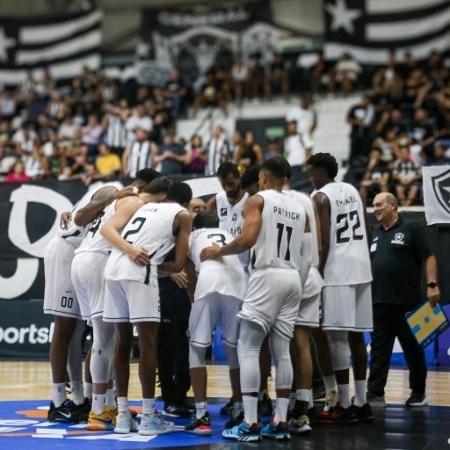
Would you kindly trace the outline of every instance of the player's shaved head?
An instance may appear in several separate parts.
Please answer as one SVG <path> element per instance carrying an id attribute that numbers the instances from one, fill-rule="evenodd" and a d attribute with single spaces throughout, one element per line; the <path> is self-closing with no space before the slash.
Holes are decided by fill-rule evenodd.
<path id="1" fill-rule="evenodd" d="M 208 228 L 217 228 L 219 225 L 219 219 L 217 215 L 213 212 L 208 211 L 204 211 L 196 215 L 196 216 L 193 221 L 193 229 Z"/>

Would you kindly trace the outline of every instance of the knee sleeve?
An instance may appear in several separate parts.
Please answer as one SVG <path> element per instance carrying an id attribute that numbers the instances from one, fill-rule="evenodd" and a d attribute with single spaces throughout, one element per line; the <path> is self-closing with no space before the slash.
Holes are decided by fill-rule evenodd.
<path id="1" fill-rule="evenodd" d="M 206 347 L 195 346 L 195 345 L 190 344 L 189 347 L 189 366 L 191 369 L 195 368 L 204 367 L 205 363 Z"/>
<path id="2" fill-rule="evenodd" d="M 90 366 L 93 383 L 106 383 L 112 378 L 112 368 L 113 362 L 115 341 L 114 336 L 114 324 L 103 322 L 101 318 L 96 318 L 92 320 L 93 330 L 93 341 L 91 355 L 91 361 Z"/>
<path id="3" fill-rule="evenodd" d="M 68 352 L 67 365 L 68 374 L 71 381 L 83 381 L 82 372 L 82 338 L 85 327 L 85 321 L 77 320 L 73 334 L 69 344 Z"/>
<path id="4" fill-rule="evenodd" d="M 276 368 L 276 376 L 275 385 L 276 389 L 291 389 L 293 380 L 293 371 L 290 353 L 290 340 L 289 340 L 275 332 L 272 332 L 270 336 L 270 346 L 273 359 L 274 357 Z"/>
<path id="5" fill-rule="evenodd" d="M 223 347 L 224 351 L 227 356 L 228 364 L 230 370 L 237 369 L 239 368 L 239 363 L 237 349 L 236 347 L 232 347 L 224 343 Z"/>
<path id="6" fill-rule="evenodd" d="M 237 351 L 240 368 L 241 389 L 242 393 L 256 393 L 259 391 L 260 383 L 260 378 L 259 355 L 261 347 L 265 337 L 265 333 L 262 327 L 249 321 L 245 320 L 241 322 L 239 338 Z"/>
<path id="7" fill-rule="evenodd" d="M 346 370 L 350 368 L 350 350 L 348 340 L 348 331 L 328 331 L 329 343 L 330 343 L 331 357 L 334 371 Z"/>

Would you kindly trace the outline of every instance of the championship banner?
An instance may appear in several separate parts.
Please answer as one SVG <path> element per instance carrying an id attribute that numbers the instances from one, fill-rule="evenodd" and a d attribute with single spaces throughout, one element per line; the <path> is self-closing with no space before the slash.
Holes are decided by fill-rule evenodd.
<path id="1" fill-rule="evenodd" d="M 100 68 L 100 46 L 102 39 L 102 14 L 98 9 L 75 14 L 45 18 L 0 18 L 0 83 L 15 84 L 25 81 L 28 69 L 49 69 L 52 76 L 57 79 L 72 77 L 78 75 L 84 66 L 94 69 Z"/>
<path id="2" fill-rule="evenodd" d="M 324 0 L 324 7 L 326 34 L 325 53 L 327 58 L 334 60 L 340 58 L 343 52 L 350 52 L 360 63 L 373 64 L 386 64 L 390 48 L 402 55 L 406 52 L 411 52 L 414 58 L 421 59 L 428 57 L 431 51 L 448 51 L 450 39 L 450 3 L 446 0 Z"/>
<path id="3" fill-rule="evenodd" d="M 155 9 L 144 9 L 142 13 L 140 37 L 141 42 L 138 46 L 138 73 L 142 80 L 161 84 L 162 74 L 167 74 L 169 68 L 176 67 L 182 72 L 184 80 L 188 82 L 197 80 L 202 75 L 216 62 L 230 67 L 236 54 L 240 53 L 247 57 L 258 52 L 264 56 L 273 52 L 281 39 L 295 35 L 292 31 L 274 24 L 271 18 L 270 0 L 228 1 L 220 3 L 177 4 L 176 8 L 167 7 Z"/>
<path id="4" fill-rule="evenodd" d="M 422 168 L 423 190 L 424 198 L 425 214 L 426 220 L 428 225 L 439 224 L 450 224 L 450 165 L 444 165 L 442 166 L 431 166 Z"/>

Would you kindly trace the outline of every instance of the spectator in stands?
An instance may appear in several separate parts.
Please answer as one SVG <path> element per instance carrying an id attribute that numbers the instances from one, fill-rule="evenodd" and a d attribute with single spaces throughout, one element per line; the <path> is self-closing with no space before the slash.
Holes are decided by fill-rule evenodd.
<path id="1" fill-rule="evenodd" d="M 358 104 L 352 106 L 347 116 L 347 123 L 351 124 L 350 141 L 350 161 L 359 156 L 368 156 L 371 146 L 373 136 L 372 133 L 372 127 L 375 116 L 374 117 L 375 112 L 369 96 L 363 96 Z"/>
<path id="2" fill-rule="evenodd" d="M 186 153 L 183 147 L 176 139 L 175 130 L 168 130 L 165 135 L 163 144 L 159 146 L 156 153 L 153 158 L 155 166 L 160 165 L 160 171 L 162 175 L 170 175 L 181 174 L 183 171 L 183 165 L 186 161 Z"/>
<path id="3" fill-rule="evenodd" d="M 243 59 L 242 55 L 238 55 L 232 68 L 232 77 L 234 96 L 236 101 L 238 105 L 241 105 L 244 98 L 245 98 L 247 89 L 248 69 Z"/>
<path id="4" fill-rule="evenodd" d="M 222 92 L 220 91 L 218 82 L 215 79 L 213 73 L 208 73 L 206 81 L 201 88 L 200 93 L 195 97 L 193 105 L 193 117 L 195 118 L 200 108 L 211 107 L 220 107 L 225 116 L 227 114 L 226 103 Z"/>
<path id="5" fill-rule="evenodd" d="M 262 147 L 255 141 L 255 136 L 252 130 L 247 130 L 245 133 L 245 137 L 243 142 L 237 147 L 237 152 L 235 155 L 235 162 L 239 169 L 241 173 L 251 166 L 263 164 L 262 163 L 264 159 Z"/>
<path id="6" fill-rule="evenodd" d="M 26 182 L 31 180 L 25 172 L 25 167 L 22 161 L 18 161 L 13 164 L 13 165 L 8 173 L 6 177 L 6 182 Z"/>
<path id="7" fill-rule="evenodd" d="M 121 161 L 118 155 L 114 153 L 112 153 L 110 148 L 105 144 L 100 144 L 98 149 L 99 153 L 96 159 L 95 164 L 96 169 L 100 177 L 105 177 L 105 178 L 120 174 L 122 165 L 121 166 Z"/>
<path id="8" fill-rule="evenodd" d="M 289 110 L 286 116 L 286 122 L 290 122 L 295 121 L 297 124 L 297 128 L 300 133 L 304 135 L 312 136 L 317 125 L 317 114 L 313 107 L 313 101 L 312 96 L 308 94 L 304 94 L 301 98 L 298 106 L 295 106 Z"/>
<path id="9" fill-rule="evenodd" d="M 252 99 L 258 99 L 262 94 L 264 90 L 264 86 L 265 72 L 264 68 L 261 62 L 261 56 L 258 52 L 257 54 L 252 55 L 249 69 L 248 78 L 248 83 L 249 97 Z"/>
<path id="10" fill-rule="evenodd" d="M 313 144 L 308 135 L 304 135 L 298 131 L 298 126 L 296 121 L 292 121 L 287 124 L 287 136 L 284 142 L 284 153 L 287 160 L 292 168 L 292 180 L 298 177 L 302 171 L 305 163 L 312 154 L 313 148 Z"/>
<path id="11" fill-rule="evenodd" d="M 316 93 L 319 92 L 322 86 L 328 86 L 330 89 L 330 76 L 329 69 L 326 60 L 325 60 L 323 51 L 319 51 L 317 54 L 317 59 L 310 69 L 310 83 L 312 92 Z"/>
<path id="12" fill-rule="evenodd" d="M 404 85 L 399 66 L 396 59 L 395 51 L 391 50 L 389 53 L 387 64 L 383 67 L 376 71 L 372 79 L 372 89 L 376 92 L 385 94 L 388 106 L 398 106 L 399 103 L 403 94 L 403 83 Z"/>
<path id="13" fill-rule="evenodd" d="M 277 52 L 273 56 L 272 60 L 266 73 L 264 87 L 265 85 L 265 96 L 268 101 L 272 101 L 272 94 L 274 89 L 280 90 L 286 101 L 290 100 L 289 99 L 289 73 L 286 61 L 281 53 Z"/>
<path id="14" fill-rule="evenodd" d="M 26 156 L 24 161 L 25 167 L 25 172 L 29 179 L 36 180 L 42 178 L 46 174 L 47 168 L 47 162 L 44 155 L 43 155 L 41 143 L 37 138 L 30 154 Z"/>
<path id="15" fill-rule="evenodd" d="M 354 59 L 350 53 L 345 52 L 337 62 L 334 69 L 334 78 L 333 82 L 337 83 L 340 89 L 343 93 L 347 95 L 351 94 L 353 89 L 356 85 L 358 81 L 359 77 L 362 72 L 362 67 L 358 61 Z"/>
<path id="16" fill-rule="evenodd" d="M 388 166 L 381 160 L 382 152 L 380 148 L 374 147 L 370 154 L 368 166 L 360 185 L 360 192 L 361 198 L 365 201 L 372 198 L 375 195 L 381 192 L 388 192 L 388 185 L 390 176 Z"/>
<path id="17" fill-rule="evenodd" d="M 204 174 L 207 157 L 204 151 L 203 146 L 202 139 L 199 135 L 195 135 L 191 138 L 190 145 L 186 146 L 186 150 L 184 164 L 184 170 L 186 173 L 199 174 Z"/>
<path id="18" fill-rule="evenodd" d="M 421 176 L 419 169 L 413 161 L 411 161 L 410 149 L 408 145 L 403 145 L 399 148 L 400 158 L 394 162 L 392 174 L 395 188 L 396 195 L 401 206 L 411 206 L 418 198 Z"/>
<path id="19" fill-rule="evenodd" d="M 153 122 L 151 118 L 147 113 L 145 108 L 143 104 L 138 104 L 134 109 L 132 115 L 127 119 L 126 123 L 126 127 L 128 134 L 128 142 L 133 142 L 136 138 L 135 133 L 137 129 L 146 130 L 149 134 L 153 127 Z"/>
<path id="20" fill-rule="evenodd" d="M 107 127 L 106 132 L 105 141 L 110 150 L 117 155 L 121 156 L 127 144 L 127 131 L 126 124 L 128 115 L 128 111 L 116 106 L 110 106 L 109 111 L 106 117 Z"/>
<path id="21" fill-rule="evenodd" d="M 211 139 L 206 146 L 205 152 L 207 155 L 207 163 L 205 167 L 205 175 L 215 175 L 219 166 L 226 161 L 232 160 L 233 155 L 231 149 L 230 144 L 225 134 L 224 130 L 219 124 L 214 127 L 213 135 Z"/>
<path id="22" fill-rule="evenodd" d="M 136 176 L 137 172 L 143 169 L 153 167 L 153 156 L 155 152 L 148 138 L 150 129 L 143 127 L 146 122 L 144 120 L 141 125 L 135 130 L 135 140 L 126 147 L 122 157 L 122 171 L 124 175 L 133 178 Z"/>
<path id="23" fill-rule="evenodd" d="M 429 165 L 449 165 L 450 163 L 450 148 L 447 149 L 442 143 L 436 143 L 434 147 L 432 159 L 430 160 Z"/>
<path id="24" fill-rule="evenodd" d="M 83 144 L 87 147 L 88 154 L 91 159 L 95 159 L 95 156 L 97 152 L 97 147 L 100 142 L 104 130 L 103 126 L 99 123 L 98 118 L 95 114 L 90 114 L 88 118 L 88 122 L 82 129 L 82 140 Z"/>
<path id="25" fill-rule="evenodd" d="M 435 129 L 431 124 L 429 120 L 427 111 L 423 108 L 419 108 L 414 111 L 414 120 L 411 125 L 409 129 L 408 134 L 413 140 L 417 144 L 421 147 L 422 153 L 425 160 L 432 156 L 432 147 L 436 137 L 436 133 Z"/>
<path id="26" fill-rule="evenodd" d="M 169 74 L 169 78 L 164 87 L 165 91 L 165 97 L 170 100 L 172 116 L 175 118 L 178 117 L 183 108 L 185 99 L 187 94 L 187 89 L 184 84 L 181 78 L 179 71 L 176 69 L 172 69 Z"/>

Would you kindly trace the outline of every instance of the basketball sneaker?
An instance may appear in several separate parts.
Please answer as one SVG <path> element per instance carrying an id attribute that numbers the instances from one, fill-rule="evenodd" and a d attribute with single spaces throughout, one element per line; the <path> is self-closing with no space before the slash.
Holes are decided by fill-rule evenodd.
<path id="1" fill-rule="evenodd" d="M 79 405 L 75 405 L 76 407 L 76 413 L 78 416 L 78 422 L 87 422 L 88 420 L 89 414 L 91 410 L 91 401 L 89 398 L 85 398 L 83 403 Z"/>
<path id="2" fill-rule="evenodd" d="M 297 418 L 291 418 L 288 423 L 289 431 L 290 432 L 297 435 L 305 434 L 310 433 L 312 429 L 310 424 L 310 420 L 307 414 L 302 414 L 304 415 L 301 415 Z"/>
<path id="3" fill-rule="evenodd" d="M 289 440 L 290 436 L 287 422 L 280 422 L 276 425 L 270 422 L 264 426 L 261 430 L 261 436 L 265 438 L 277 440 Z"/>
<path id="4" fill-rule="evenodd" d="M 139 427 L 138 433 L 145 436 L 156 435 L 167 433 L 173 431 L 175 426 L 173 422 L 166 421 L 156 414 L 152 417 L 147 415 L 143 415 Z"/>
<path id="5" fill-rule="evenodd" d="M 91 410 L 89 414 L 88 421 L 87 429 L 90 431 L 102 431 L 113 430 L 115 426 L 115 422 L 117 414 L 112 409 L 105 407 L 101 414 L 96 414 Z"/>
<path id="6" fill-rule="evenodd" d="M 230 415 L 232 414 L 233 406 L 233 398 L 231 397 L 227 403 L 220 409 L 220 414 L 223 415 Z"/>
<path id="7" fill-rule="evenodd" d="M 426 406 L 427 404 L 427 400 L 425 394 L 412 392 L 410 396 L 405 403 L 406 408 L 407 407 L 417 407 Z"/>
<path id="8" fill-rule="evenodd" d="M 331 417 L 334 423 L 339 424 L 355 424 L 359 421 L 352 406 L 348 407 L 349 408 L 344 408 L 338 404 L 333 408 L 332 414 L 331 412 Z"/>
<path id="9" fill-rule="evenodd" d="M 177 406 L 179 405 L 170 404 L 165 407 L 163 411 L 163 415 L 176 418 L 185 417 L 189 417 L 191 413 L 187 407 L 183 405 Z"/>
<path id="10" fill-rule="evenodd" d="M 194 418 L 190 423 L 186 425 L 184 429 L 189 433 L 201 436 L 208 436 L 212 434 L 212 428 L 209 414 L 207 411 L 200 419 Z"/>
<path id="11" fill-rule="evenodd" d="M 66 399 L 59 407 L 55 407 L 53 402 L 50 403 L 50 407 L 48 411 L 48 415 L 47 417 L 49 422 L 62 422 L 77 423 L 79 422 L 78 418 L 79 416 L 77 413 L 77 407 L 71 399 Z"/>
<path id="12" fill-rule="evenodd" d="M 321 424 L 331 424 L 333 423 L 332 414 L 335 407 L 337 403 L 338 397 L 338 395 L 336 391 L 331 391 L 329 395 L 326 397 L 325 402 L 323 409 L 320 413 L 319 419 Z"/>
<path id="13" fill-rule="evenodd" d="M 233 417 L 225 423 L 224 428 L 225 429 L 229 429 L 233 428 L 233 427 L 241 424 L 244 420 L 244 414 L 242 411 L 238 416 L 234 417 Z"/>
<path id="14" fill-rule="evenodd" d="M 242 442 L 259 442 L 261 439 L 261 426 L 255 423 L 251 425 L 249 425 L 243 421 L 240 425 L 237 425 L 232 428 L 223 430 L 222 433 L 223 438 L 232 439 Z"/>
<path id="15" fill-rule="evenodd" d="M 129 434 L 130 432 L 134 432 L 138 431 L 138 423 L 132 415 L 130 411 L 120 412 L 117 416 L 115 425 L 114 432 L 120 434 Z"/>
<path id="16" fill-rule="evenodd" d="M 375 419 L 372 408 L 369 403 L 365 403 L 365 404 L 359 407 L 354 404 L 354 396 L 352 399 L 352 405 L 349 407 L 352 408 L 355 415 L 359 422 L 368 423 L 369 423 L 375 420 Z"/>

